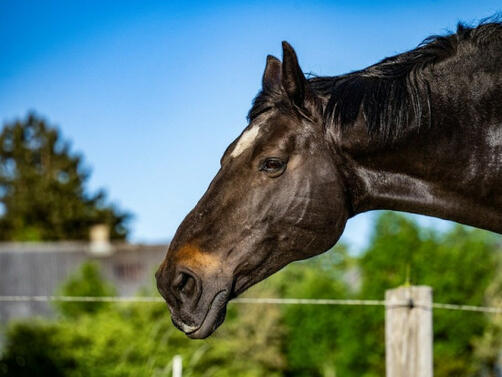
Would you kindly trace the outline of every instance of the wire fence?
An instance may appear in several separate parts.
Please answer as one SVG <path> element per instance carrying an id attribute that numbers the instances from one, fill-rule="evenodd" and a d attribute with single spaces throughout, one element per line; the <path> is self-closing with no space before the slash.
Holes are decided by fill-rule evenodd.
<path id="1" fill-rule="evenodd" d="M 328 305 L 351 306 L 373 306 L 398 307 L 418 307 L 431 310 L 435 309 L 478 312 L 496 314 L 502 314 L 502 307 L 496 307 L 433 303 L 432 305 L 409 301 L 398 302 L 394 301 L 374 300 L 340 299 L 312 299 L 290 298 L 246 298 L 235 298 L 230 303 L 241 304 L 263 304 L 286 305 Z M 0 296 L 0 302 L 95 302 L 126 303 L 162 303 L 165 301 L 161 297 L 149 296 L 126 297 L 110 296 Z"/>

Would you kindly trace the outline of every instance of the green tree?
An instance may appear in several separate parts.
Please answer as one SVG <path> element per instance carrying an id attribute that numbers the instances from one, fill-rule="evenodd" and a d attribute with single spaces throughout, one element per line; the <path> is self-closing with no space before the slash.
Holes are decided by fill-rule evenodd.
<path id="1" fill-rule="evenodd" d="M 499 366 L 499 373 L 502 363 L 502 314 L 487 314 L 489 324 L 482 337 L 476 340 L 475 345 L 475 353 L 478 360 L 479 366 L 485 373 L 486 377 L 496 377 L 500 375 L 496 373 L 496 367 Z M 502 308 L 502 256 L 499 251 L 498 260 L 498 267 L 496 276 L 488 288 L 486 294 L 486 305 L 493 307 Z"/>
<path id="2" fill-rule="evenodd" d="M 322 305 L 283 305 L 281 308 L 284 331 L 282 338 L 282 348 L 286 362 L 284 370 L 284 376 L 312 377 L 321 376 L 339 376 L 337 367 L 338 357 L 344 345 L 340 344 L 340 330 L 343 325 L 345 317 L 351 313 L 350 308 L 340 306 Z M 349 276 L 355 266 L 355 261 L 349 255 L 345 246 L 340 244 L 330 251 L 316 258 L 294 263 L 259 285 L 263 287 L 270 287 L 282 297 L 301 298 L 324 298 L 329 299 L 350 297 Z M 248 295 L 258 296 L 255 292 L 251 291 Z"/>
<path id="3" fill-rule="evenodd" d="M 127 225 L 130 215 L 111 205 L 106 204 L 105 192 L 101 191 L 92 195 L 85 191 L 85 185 L 90 173 L 84 168 L 81 156 L 71 152 L 69 142 L 64 140 L 59 130 L 34 114 L 30 114 L 23 120 L 4 125 L 0 138 L 0 241 L 23 241 L 32 240 L 37 241 L 71 239 L 76 240 L 88 239 L 89 226 L 98 223 L 105 223 L 111 227 L 111 238 L 122 239 L 127 236 Z"/>
<path id="4" fill-rule="evenodd" d="M 412 284 L 433 286 L 435 302 L 475 305 L 485 305 L 485 293 L 494 276 L 496 264 L 494 260 L 496 247 L 494 238 L 490 233 L 456 225 L 449 231 L 443 234 L 427 228 L 422 229 L 408 217 L 395 213 L 385 213 L 378 218 L 369 248 L 365 251 L 360 261 L 362 277 L 362 288 L 360 294 L 362 298 L 383 299 L 385 290 L 405 284 L 409 268 Z M 435 376 L 441 377 L 454 376 L 473 376 L 481 370 L 474 351 L 473 344 L 488 328 L 487 318 L 479 313 L 458 311 L 434 310 L 434 346 Z M 340 336 L 346 346 L 338 358 L 339 362 L 340 375 L 346 376 L 371 377 L 384 375 L 385 366 L 384 347 L 384 312 L 382 308 L 362 308 L 354 311 L 352 315 L 348 316 Z"/>

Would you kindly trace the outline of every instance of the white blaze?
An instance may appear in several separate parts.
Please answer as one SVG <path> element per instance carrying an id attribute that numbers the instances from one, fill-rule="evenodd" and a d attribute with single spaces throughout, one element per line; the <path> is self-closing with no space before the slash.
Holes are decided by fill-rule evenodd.
<path id="1" fill-rule="evenodd" d="M 259 127 L 256 125 L 250 129 L 244 132 L 237 143 L 231 154 L 231 157 L 236 157 L 238 156 L 253 144 L 254 141 L 258 135 L 259 131 Z"/>

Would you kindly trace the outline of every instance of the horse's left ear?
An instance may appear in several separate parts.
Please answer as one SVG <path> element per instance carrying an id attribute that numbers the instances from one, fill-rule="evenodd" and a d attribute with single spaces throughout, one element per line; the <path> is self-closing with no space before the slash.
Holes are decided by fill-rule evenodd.
<path id="1" fill-rule="evenodd" d="M 262 79 L 262 86 L 263 90 L 275 90 L 280 91 L 281 85 L 281 68 L 282 64 L 281 64 L 280 60 L 271 55 L 267 55 L 267 61 L 264 73 Z"/>
<path id="2" fill-rule="evenodd" d="M 314 99 L 314 95 L 307 80 L 304 75 L 299 65 L 296 53 L 292 47 L 288 42 L 284 41 L 282 43 L 283 52 L 282 73 L 282 85 L 291 102 L 298 107 L 305 108 L 306 102 Z"/>

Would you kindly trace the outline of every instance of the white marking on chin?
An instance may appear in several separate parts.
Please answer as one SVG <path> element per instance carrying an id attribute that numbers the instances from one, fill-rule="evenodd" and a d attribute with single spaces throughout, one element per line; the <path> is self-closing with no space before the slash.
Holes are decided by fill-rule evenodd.
<path id="1" fill-rule="evenodd" d="M 190 333 L 194 331 L 199 327 L 195 326 L 190 326 L 183 323 L 181 323 L 181 326 L 184 333 Z"/>
<path id="2" fill-rule="evenodd" d="M 253 144 L 254 141 L 258 135 L 260 130 L 258 126 L 256 125 L 250 129 L 244 132 L 240 138 L 238 142 L 234 148 L 231 154 L 231 157 L 236 157 L 238 156 Z"/>

